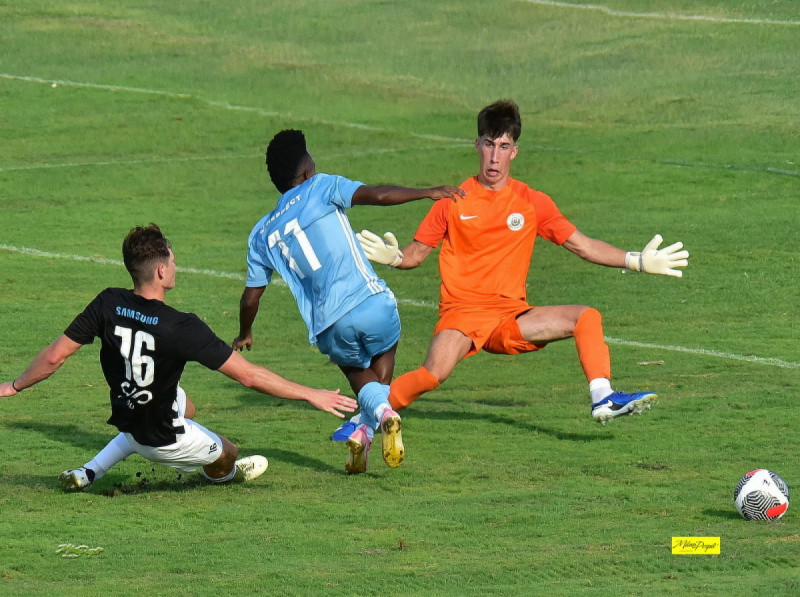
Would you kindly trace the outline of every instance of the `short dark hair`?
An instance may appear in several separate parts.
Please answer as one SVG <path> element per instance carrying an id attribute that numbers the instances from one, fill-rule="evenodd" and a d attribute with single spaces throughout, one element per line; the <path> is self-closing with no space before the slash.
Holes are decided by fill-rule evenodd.
<path id="1" fill-rule="evenodd" d="M 126 268 L 130 274 L 135 286 L 141 285 L 149 281 L 152 277 L 154 269 L 159 265 L 169 260 L 171 245 L 155 222 L 145 226 L 137 226 L 131 229 L 123 241 L 122 248 L 123 260 Z"/>
<path id="2" fill-rule="evenodd" d="M 499 100 L 481 110 L 478 116 L 478 136 L 496 139 L 507 133 L 516 142 L 521 134 L 521 119 L 518 105 L 513 100 L 507 99 Z"/>
<path id="3" fill-rule="evenodd" d="M 275 135 L 268 145 L 266 153 L 266 164 L 272 182 L 279 192 L 284 193 L 294 187 L 292 183 L 296 180 L 300 173 L 304 159 L 309 155 L 307 149 L 304 135 L 301 130 L 288 129 L 281 131 Z"/>

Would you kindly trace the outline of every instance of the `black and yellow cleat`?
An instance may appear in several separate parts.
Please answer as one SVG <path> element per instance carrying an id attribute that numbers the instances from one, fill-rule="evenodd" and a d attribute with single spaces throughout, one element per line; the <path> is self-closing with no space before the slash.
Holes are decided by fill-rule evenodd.
<path id="1" fill-rule="evenodd" d="M 360 425 L 350 436 L 346 442 L 347 447 L 349 451 L 345 466 L 345 471 L 349 474 L 360 474 L 366 472 L 368 464 L 368 457 L 372 442 L 367 431 L 367 425 Z"/>
<path id="2" fill-rule="evenodd" d="M 382 450 L 383 458 L 387 465 L 392 468 L 396 468 L 402 465 L 404 458 L 404 448 L 401 431 L 402 425 L 400 417 L 394 410 L 388 409 L 384 414 L 381 421 L 382 441 Z"/>

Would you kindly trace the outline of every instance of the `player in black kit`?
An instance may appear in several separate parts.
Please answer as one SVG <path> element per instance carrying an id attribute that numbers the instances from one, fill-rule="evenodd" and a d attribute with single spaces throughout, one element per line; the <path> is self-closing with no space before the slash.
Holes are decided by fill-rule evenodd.
<path id="1" fill-rule="evenodd" d="M 186 362 L 195 361 L 260 392 L 283 398 L 305 400 L 321 410 L 343 417 L 342 411 L 353 412 L 358 405 L 354 400 L 335 392 L 310 388 L 290 381 L 266 369 L 251 363 L 224 342 L 196 315 L 178 311 L 164 303 L 166 292 L 174 287 L 176 267 L 171 246 L 156 224 L 132 229 L 123 241 L 123 257 L 135 289 L 108 288 L 100 293 L 54 342 L 40 353 L 15 381 L 0 384 L 0 397 L 11 396 L 49 377 L 83 345 L 93 343 L 95 336 L 101 339 L 100 363 L 110 390 L 111 416 L 108 422 L 121 432 L 86 465 L 60 474 L 60 480 L 66 490 L 86 489 L 122 459 L 136 453 L 152 461 L 188 472 L 201 468 L 204 476 L 214 483 L 251 480 L 267 469 L 266 457 L 256 455 L 237 460 L 238 448 L 226 438 L 207 429 L 193 420 L 196 409 L 179 384 Z"/>

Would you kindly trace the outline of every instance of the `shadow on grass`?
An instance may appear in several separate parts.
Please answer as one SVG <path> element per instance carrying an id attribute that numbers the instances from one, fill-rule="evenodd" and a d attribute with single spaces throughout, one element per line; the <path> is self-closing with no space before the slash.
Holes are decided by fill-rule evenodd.
<path id="1" fill-rule="evenodd" d="M 512 426 L 516 428 L 538 434 L 547 435 L 560 440 L 580 442 L 608 441 L 614 439 L 612 434 L 604 433 L 599 429 L 593 433 L 582 433 L 570 432 L 546 427 L 510 417 L 486 413 L 480 413 L 457 411 L 402 411 L 401 416 L 405 415 L 409 417 L 438 421 L 482 421 L 493 424 Z M 596 422 L 586 420 L 593 425 L 598 425 Z"/>
<path id="2" fill-rule="evenodd" d="M 155 468 L 151 462 L 143 461 L 141 469 L 149 469 L 149 472 L 138 471 L 133 477 L 126 475 L 122 481 L 114 482 L 110 485 L 101 485 L 92 491 L 109 498 L 120 497 L 124 495 L 131 495 L 164 492 L 180 492 L 207 487 L 209 483 L 199 472 L 185 473 L 159 465 Z M 103 484 L 107 479 L 108 475 L 99 482 Z"/>
<path id="3" fill-rule="evenodd" d="M 706 509 L 702 511 L 704 516 L 725 519 L 733 520 L 742 518 L 737 511 L 729 509 Z"/>
<path id="4" fill-rule="evenodd" d="M 54 424 L 38 421 L 25 421 L 23 422 L 8 422 L 0 423 L 0 427 L 11 430 L 31 430 L 46 436 L 48 440 L 60 442 L 90 451 L 97 452 L 118 434 L 117 430 L 109 425 L 108 433 L 100 433 L 89 431 L 79 426 L 71 424 Z"/>
<path id="5" fill-rule="evenodd" d="M 267 457 L 272 467 L 273 461 L 305 468 L 322 472 L 343 473 L 344 462 L 347 453 L 346 449 L 342 448 L 342 466 L 338 467 L 332 466 L 328 463 L 318 459 L 311 457 L 306 454 L 302 454 L 277 448 L 262 448 L 264 449 L 252 451 L 255 454 L 261 454 Z M 342 446 L 344 444 L 335 444 Z M 247 450 L 248 454 L 252 452 Z"/>
<path id="6" fill-rule="evenodd" d="M 80 465 L 75 462 L 66 464 L 57 470 L 49 471 L 49 474 L 22 474 L 4 477 L 4 483 L 10 483 L 29 488 L 44 487 L 67 494 L 72 493 L 82 493 L 95 496 L 116 497 L 133 494 L 164 491 L 183 491 L 209 485 L 198 473 L 184 473 L 164 467 L 165 471 L 156 473 L 152 470 L 153 463 L 142 459 L 138 462 L 140 470 L 133 474 L 128 474 L 111 471 L 88 490 L 80 492 L 67 492 L 62 489 L 58 476 L 62 471 Z M 145 474 L 145 470 L 152 472 Z"/>
<path id="7" fill-rule="evenodd" d="M 488 413 L 467 412 L 462 410 L 433 411 L 429 410 L 416 410 L 412 409 L 401 411 L 400 416 L 404 417 L 442 421 L 482 421 L 491 424 L 512 426 L 530 432 L 549 436 L 561 440 L 579 442 L 588 442 L 613 440 L 613 434 L 609 434 L 597 423 L 593 421 L 588 417 L 578 423 L 589 428 L 595 428 L 595 432 L 574 432 L 559 430 L 508 416 L 504 416 Z M 256 406 L 263 406 L 271 397 L 255 394 L 251 392 L 243 392 L 237 397 L 241 405 Z M 295 408 L 299 410 L 309 408 L 301 402 L 295 402 L 272 398 L 273 402 L 267 405 L 271 407 L 280 407 Z M 496 408 L 530 406 L 526 403 L 493 403 L 480 401 L 479 404 L 491 406 Z M 452 403 L 457 408 L 457 402 L 444 400 L 440 398 L 437 404 Z M 608 425 L 617 425 L 621 422 L 613 422 Z"/>
<path id="8" fill-rule="evenodd" d="M 91 488 L 90 493 L 112 497 L 133 494 L 164 491 L 182 491 L 210 485 L 199 472 L 184 473 L 163 465 L 157 465 L 135 454 L 125 460 L 139 470 L 132 475 L 120 474 L 114 468 Z M 110 434 L 91 432 L 71 424 L 60 425 L 33 421 L 12 423 L 0 423 L 0 428 L 33 431 L 41 434 L 52 441 L 56 441 L 86 450 L 86 454 L 79 457 L 80 462 L 65 462 L 62 468 L 50 475 L 20 475 L 16 477 L 18 483 L 28 487 L 43 485 L 61 488 L 57 477 L 62 471 L 79 466 L 90 459 L 116 435 L 116 430 L 109 427 Z M 321 472 L 343 473 L 343 467 L 335 467 L 321 460 L 302 454 L 278 448 L 249 448 L 239 455 L 261 454 L 267 457 L 271 467 L 280 462 Z"/>
<path id="9" fill-rule="evenodd" d="M 170 491 L 177 492 L 214 486 L 205 479 L 200 472 L 184 473 L 163 465 L 157 465 L 134 454 L 130 459 L 137 459 L 140 470 L 133 475 L 116 475 L 122 481 L 114 482 L 109 486 L 107 482 L 112 473 L 110 473 L 99 482 L 98 493 L 107 497 L 117 497 L 125 495 Z M 252 454 L 260 454 L 266 456 L 272 468 L 287 463 L 317 471 L 344 474 L 343 468 L 332 467 L 328 463 L 293 452 L 279 449 L 257 449 L 247 450 L 247 454 L 240 453 L 240 457 Z M 244 484 L 254 488 L 269 489 L 257 482 L 253 484 Z M 263 479 L 270 474 L 268 469 L 266 475 Z"/>

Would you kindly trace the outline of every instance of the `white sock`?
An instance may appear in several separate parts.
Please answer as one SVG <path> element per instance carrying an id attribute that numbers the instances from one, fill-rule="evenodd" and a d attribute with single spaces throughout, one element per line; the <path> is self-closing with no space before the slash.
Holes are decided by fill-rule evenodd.
<path id="1" fill-rule="evenodd" d="M 380 422 L 381 422 L 385 412 L 391 408 L 388 403 L 381 403 L 375 410 L 374 416 L 380 427 Z"/>
<path id="2" fill-rule="evenodd" d="M 385 391 L 386 395 L 387 401 L 380 404 L 375 410 L 374 414 L 379 426 L 386 411 L 391 410 L 391 406 L 388 401 L 388 397 L 390 392 L 390 386 L 383 384 L 382 386 Z"/>
<path id="3" fill-rule="evenodd" d="M 589 389 L 592 401 L 592 404 L 597 404 L 614 392 L 610 384 L 610 380 L 606 378 L 596 378 L 591 381 L 589 385 Z"/>
<path id="4" fill-rule="evenodd" d="M 95 474 L 94 480 L 98 480 L 104 476 L 108 470 L 121 461 L 134 453 L 125 435 L 120 433 L 113 439 L 89 462 L 84 465 L 84 468 L 91 469 Z"/>

